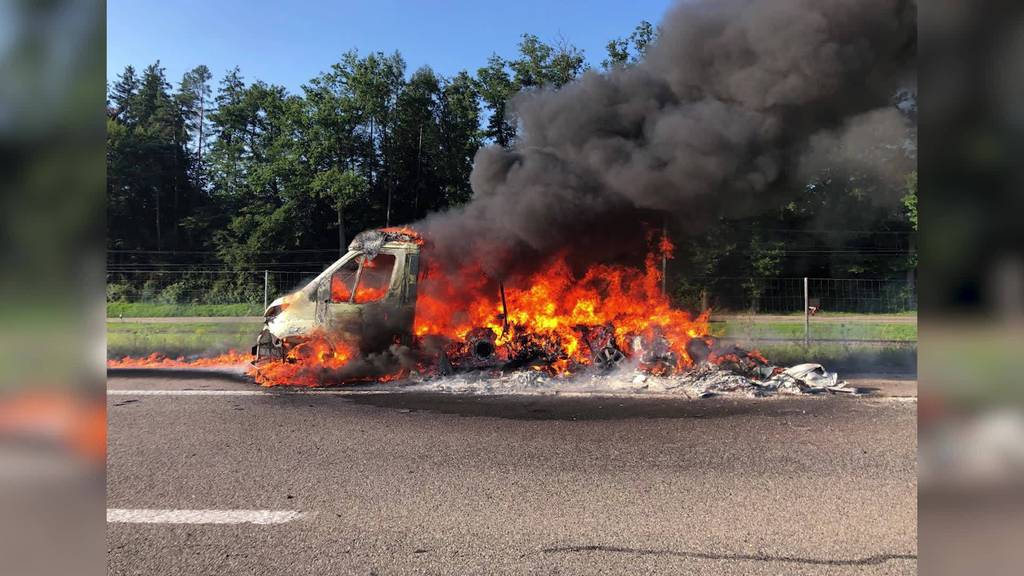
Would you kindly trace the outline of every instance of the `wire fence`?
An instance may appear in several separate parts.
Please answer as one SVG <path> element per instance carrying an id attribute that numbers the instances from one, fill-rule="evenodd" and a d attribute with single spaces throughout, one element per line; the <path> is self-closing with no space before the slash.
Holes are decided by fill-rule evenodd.
<path id="1" fill-rule="evenodd" d="M 712 332 L 723 339 L 758 346 L 783 346 L 800 343 L 805 347 L 812 345 L 838 346 L 847 351 L 864 346 L 895 348 L 899 363 L 909 366 L 916 362 L 917 326 L 917 300 L 916 285 L 913 281 L 895 279 L 763 278 L 732 277 L 728 278 L 695 278 L 682 282 L 675 296 L 681 306 L 701 310 L 712 309 Z"/>
<path id="2" fill-rule="evenodd" d="M 810 351 L 809 345 L 833 347 L 829 354 L 853 354 L 857 350 L 880 349 L 885 361 L 901 369 L 916 366 L 916 314 L 917 296 L 912 281 L 869 279 L 715 277 L 711 278 L 690 278 L 667 286 L 676 305 L 695 311 L 713 309 L 711 331 L 717 338 L 770 351 L 781 359 L 796 361 L 801 357 L 785 358 L 794 345 L 800 350 Z M 324 269 L 320 267 L 298 270 L 197 270 L 124 268 L 108 267 L 106 297 L 110 316 L 260 316 L 266 304 L 309 283 Z"/>
<path id="3" fill-rule="evenodd" d="M 717 277 L 687 279 L 682 282 L 676 296 L 682 306 L 694 309 L 708 309 L 759 314 L 803 314 L 805 305 L 813 308 L 812 313 L 834 313 L 889 314 L 917 311 L 917 296 L 915 284 L 906 280 L 811 278 L 773 278 Z"/>
<path id="4" fill-rule="evenodd" d="M 716 277 L 683 279 L 674 289 L 670 286 L 671 295 L 677 305 L 692 310 L 712 309 L 721 312 L 764 314 L 803 314 L 805 306 L 810 307 L 813 315 L 835 313 L 888 314 L 917 311 L 917 296 L 914 284 L 903 280 L 812 278 L 772 278 Z M 107 271 L 106 286 L 107 302 L 167 304 L 237 304 L 260 305 L 302 287 L 319 274 L 322 268 L 295 270 L 216 270 L 120 269 L 112 268 Z"/>
<path id="5" fill-rule="evenodd" d="M 243 271 L 208 270 L 135 270 L 108 270 L 106 278 L 106 299 L 108 303 L 185 304 L 215 305 L 220 304 L 243 304 L 255 307 L 262 306 L 280 296 L 293 292 L 315 278 L 321 270 L 265 270 Z"/>

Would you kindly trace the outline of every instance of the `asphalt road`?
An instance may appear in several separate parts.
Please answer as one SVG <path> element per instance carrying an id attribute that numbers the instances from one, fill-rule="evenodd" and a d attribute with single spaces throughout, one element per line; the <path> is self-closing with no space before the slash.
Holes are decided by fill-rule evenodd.
<path id="1" fill-rule="evenodd" d="M 109 379 L 108 560 L 110 574 L 664 574 L 917 574 L 916 403 L 893 399 L 818 398 L 685 400 L 607 397 L 468 397 L 401 393 L 346 395 L 265 393 L 242 381 L 143 377 Z M 275 524 L 179 524 L 182 520 L 232 522 L 240 513 Z"/>

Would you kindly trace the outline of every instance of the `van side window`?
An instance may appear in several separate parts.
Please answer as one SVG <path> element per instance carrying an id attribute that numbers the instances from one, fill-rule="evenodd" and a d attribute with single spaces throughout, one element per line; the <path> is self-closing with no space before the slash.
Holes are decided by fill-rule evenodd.
<path id="1" fill-rule="evenodd" d="M 357 271 L 359 266 L 358 259 L 354 258 L 336 271 L 331 277 L 331 303 L 347 303 L 350 301 Z"/>
<path id="2" fill-rule="evenodd" d="M 390 283 L 396 260 L 394 255 L 381 253 L 371 260 L 362 258 L 362 270 L 360 274 L 358 287 L 356 291 L 354 302 L 358 304 L 381 300 L 386 296 Z"/>

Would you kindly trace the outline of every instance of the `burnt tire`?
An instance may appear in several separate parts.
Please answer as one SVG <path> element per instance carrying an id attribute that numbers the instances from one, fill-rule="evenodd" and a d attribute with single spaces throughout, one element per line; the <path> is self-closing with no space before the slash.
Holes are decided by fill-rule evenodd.
<path id="1" fill-rule="evenodd" d="M 607 346 L 598 350 L 593 357 L 594 364 L 600 371 L 609 371 L 613 369 L 626 358 L 620 349 L 611 346 Z"/>

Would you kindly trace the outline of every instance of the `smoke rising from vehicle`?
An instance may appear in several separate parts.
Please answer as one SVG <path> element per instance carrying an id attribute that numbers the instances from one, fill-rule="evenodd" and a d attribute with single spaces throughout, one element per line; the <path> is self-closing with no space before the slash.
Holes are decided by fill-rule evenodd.
<path id="1" fill-rule="evenodd" d="M 695 222 L 694 205 L 711 203 L 718 210 L 743 210 L 776 203 L 775 193 L 822 166 L 875 172 L 884 179 L 900 170 L 866 152 L 873 146 L 903 146 L 909 130 L 908 115 L 898 111 L 894 94 L 913 89 L 913 62 L 916 52 L 916 3 L 904 0 L 720 0 L 678 3 L 663 19 L 660 35 L 641 62 L 606 72 L 587 71 L 579 80 L 556 90 L 526 90 L 511 102 L 520 132 L 513 149 L 490 146 L 477 151 L 471 180 L 474 196 L 466 206 L 429 218 L 420 225 L 445 261 L 477 260 L 499 278 L 571 245 L 572 258 L 600 260 L 644 233 L 637 220 L 660 222 L 659 212 L 676 220 Z"/>

